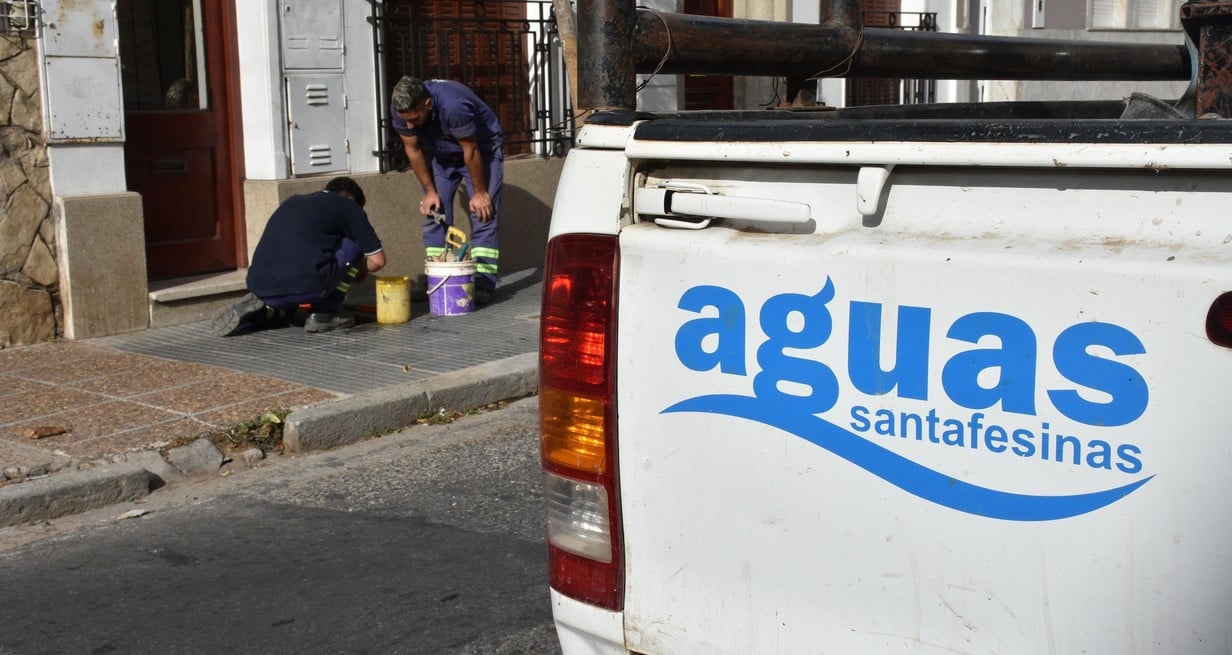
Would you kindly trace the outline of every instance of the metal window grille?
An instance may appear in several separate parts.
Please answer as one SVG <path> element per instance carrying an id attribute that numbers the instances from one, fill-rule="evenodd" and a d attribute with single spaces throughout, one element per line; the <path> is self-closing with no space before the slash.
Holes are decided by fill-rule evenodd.
<path id="1" fill-rule="evenodd" d="M 852 78 L 847 81 L 847 105 L 854 106 L 896 104 L 921 104 L 934 102 L 936 97 L 936 81 L 921 79 L 880 79 Z M 864 11 L 863 22 L 866 27 L 937 32 L 937 13 L 931 12 Z"/>
<path id="2" fill-rule="evenodd" d="M 16 33 L 32 31 L 36 25 L 40 9 L 37 0 L 0 0 L 0 33 Z"/>

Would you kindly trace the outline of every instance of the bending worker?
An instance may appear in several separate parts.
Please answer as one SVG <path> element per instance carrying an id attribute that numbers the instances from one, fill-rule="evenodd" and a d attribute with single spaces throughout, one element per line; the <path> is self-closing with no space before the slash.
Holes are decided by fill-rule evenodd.
<path id="1" fill-rule="evenodd" d="M 447 228 L 453 225 L 453 199 L 459 183 L 465 179 L 469 200 L 468 207 L 472 220 L 469 252 L 476 261 L 475 300 L 480 305 L 490 302 L 497 280 L 499 252 L 499 221 L 501 188 L 503 184 L 503 132 L 496 114 L 467 86 L 452 80 L 424 80 L 403 76 L 392 90 L 393 129 L 399 134 L 411 167 L 424 191 L 419 210 L 424 216 L 423 237 L 427 258 L 437 258 L 445 252 Z M 444 214 L 444 225 L 433 218 L 437 214 Z"/>

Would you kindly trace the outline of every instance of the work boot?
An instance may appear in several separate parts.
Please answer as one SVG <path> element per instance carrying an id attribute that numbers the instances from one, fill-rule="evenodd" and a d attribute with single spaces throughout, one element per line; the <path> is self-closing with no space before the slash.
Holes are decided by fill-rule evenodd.
<path id="1" fill-rule="evenodd" d="M 337 329 L 344 329 L 352 327 L 355 323 L 354 317 L 347 315 L 339 315 L 323 312 L 312 312 L 305 321 L 304 326 L 305 331 L 311 333 L 316 333 L 325 332 Z"/>
<path id="2" fill-rule="evenodd" d="M 210 331 L 216 336 L 229 336 L 254 331 L 266 327 L 270 320 L 269 314 L 276 309 L 268 308 L 264 302 L 252 293 L 249 293 L 217 314 L 211 324 Z"/>
<path id="3" fill-rule="evenodd" d="M 493 299 L 493 291 L 485 288 L 475 288 L 475 295 L 474 299 L 477 306 L 484 306 L 491 303 Z"/>

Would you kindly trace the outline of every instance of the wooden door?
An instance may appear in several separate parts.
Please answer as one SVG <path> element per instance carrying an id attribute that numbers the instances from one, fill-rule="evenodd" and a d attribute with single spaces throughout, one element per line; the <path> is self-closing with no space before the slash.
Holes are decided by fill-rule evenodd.
<path id="1" fill-rule="evenodd" d="M 734 105 L 733 85 L 732 76 L 716 75 L 698 75 L 690 74 L 685 76 L 684 89 L 684 110 L 713 110 L 732 109 Z M 684 0 L 683 13 L 688 14 L 731 18 L 732 14 L 732 0 Z"/>
<path id="2" fill-rule="evenodd" d="M 233 0 L 117 0 L 125 112 L 127 188 L 141 194 L 143 201 L 148 275 L 153 280 L 235 269 L 240 261 L 242 246 L 237 240 L 238 195 L 237 134 L 233 132 L 234 46 Z"/>

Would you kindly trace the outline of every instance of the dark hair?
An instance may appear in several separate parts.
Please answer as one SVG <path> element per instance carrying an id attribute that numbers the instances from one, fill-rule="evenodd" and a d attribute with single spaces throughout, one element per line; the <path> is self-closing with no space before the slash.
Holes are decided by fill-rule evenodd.
<path id="1" fill-rule="evenodd" d="M 172 109 L 189 108 L 197 108 L 192 106 L 196 101 L 194 97 L 196 94 L 195 84 L 186 78 L 181 78 L 174 81 L 168 88 L 165 95 L 165 106 Z"/>
<path id="2" fill-rule="evenodd" d="M 404 75 L 396 84 L 391 94 L 392 105 L 395 112 L 409 111 L 419 105 L 428 95 L 424 82 L 420 79 Z"/>
<path id="3" fill-rule="evenodd" d="M 362 208 L 367 202 L 362 188 L 354 180 L 349 177 L 342 176 L 331 179 L 326 186 L 324 190 L 333 193 L 347 196 Z"/>

